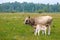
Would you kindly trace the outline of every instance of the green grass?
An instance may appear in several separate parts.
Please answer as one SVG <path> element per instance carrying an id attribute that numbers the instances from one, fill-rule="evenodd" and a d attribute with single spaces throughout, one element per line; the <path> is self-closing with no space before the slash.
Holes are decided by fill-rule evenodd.
<path id="1" fill-rule="evenodd" d="M 53 13 L 49 14 L 44 13 L 42 14 L 38 14 L 34 13 L 33 15 L 33 13 L 31 14 L 26 13 L 26 14 L 21 13 L 23 14 L 15 13 L 11 14 L 13 13 L 3 13 L 5 14 L 0 13 L 0 40 L 60 40 L 60 14 L 58 13 L 59 14 L 54 13 L 56 14 Z M 49 15 L 53 17 L 53 24 L 51 24 L 56 26 L 54 27 L 51 26 L 51 35 L 50 36 L 46 35 L 42 35 L 42 34 L 41 32 L 40 36 L 34 36 L 33 32 L 33 28 L 31 26 L 27 25 L 24 24 L 24 21 L 25 17 L 29 16 L 30 15 L 31 17 L 35 17 L 45 15 Z"/>

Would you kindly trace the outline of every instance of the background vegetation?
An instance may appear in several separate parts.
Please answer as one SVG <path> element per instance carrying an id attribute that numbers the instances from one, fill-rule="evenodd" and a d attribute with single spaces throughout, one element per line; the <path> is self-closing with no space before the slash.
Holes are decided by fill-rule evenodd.
<path id="1" fill-rule="evenodd" d="M 37 4 L 24 2 L 22 3 L 16 1 L 11 3 L 10 2 L 6 3 L 4 3 L 0 4 L 0 12 L 13 12 L 11 13 L 18 12 L 40 12 L 38 13 L 47 12 L 60 12 L 60 4 L 59 3 L 55 4 L 43 4 L 35 3 Z"/>

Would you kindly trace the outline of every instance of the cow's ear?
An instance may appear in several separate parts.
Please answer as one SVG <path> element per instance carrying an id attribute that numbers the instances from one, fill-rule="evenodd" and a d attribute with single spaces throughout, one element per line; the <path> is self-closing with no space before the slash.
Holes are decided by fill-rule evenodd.
<path id="1" fill-rule="evenodd" d="M 30 16 L 27 17 L 30 18 Z"/>

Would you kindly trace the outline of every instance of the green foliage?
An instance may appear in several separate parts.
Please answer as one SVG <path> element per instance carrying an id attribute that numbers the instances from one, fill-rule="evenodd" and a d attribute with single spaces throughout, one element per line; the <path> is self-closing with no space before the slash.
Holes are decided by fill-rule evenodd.
<path id="1" fill-rule="evenodd" d="M 38 13 L 42 13 L 46 11 L 43 10 L 39 10 Z"/>
<path id="2" fill-rule="evenodd" d="M 60 12 L 60 4 L 59 3 L 51 5 L 47 4 L 40 4 L 28 3 L 26 2 L 20 3 L 16 1 L 17 2 L 9 3 L 11 2 L 5 3 L 0 4 L 0 12 L 14 12 L 12 11 L 17 12 L 35 12 L 41 10 L 44 10 L 44 12 Z M 43 12 L 41 11 L 38 13 Z"/>

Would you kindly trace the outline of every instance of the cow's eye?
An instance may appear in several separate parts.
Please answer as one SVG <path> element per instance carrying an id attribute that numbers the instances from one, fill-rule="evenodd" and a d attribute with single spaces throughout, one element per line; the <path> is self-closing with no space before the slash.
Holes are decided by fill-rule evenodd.
<path id="1" fill-rule="evenodd" d="M 28 22 L 28 20 L 25 21 Z"/>

